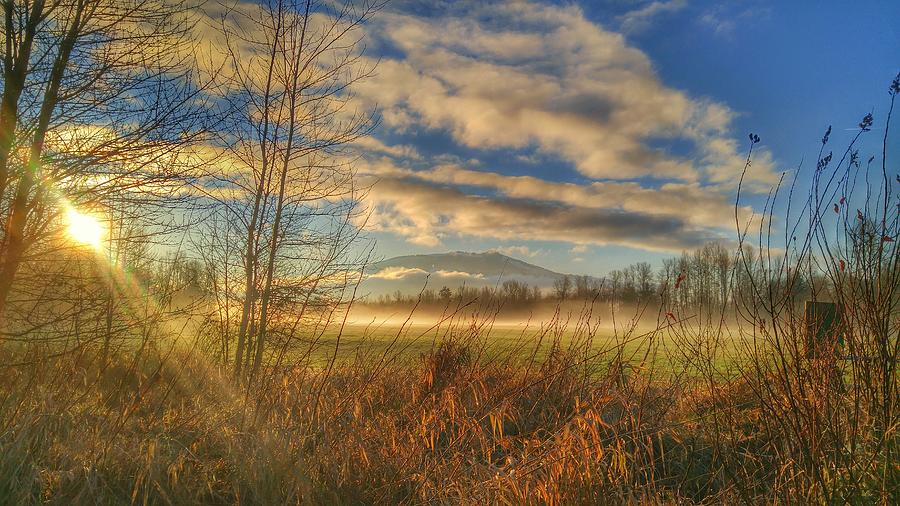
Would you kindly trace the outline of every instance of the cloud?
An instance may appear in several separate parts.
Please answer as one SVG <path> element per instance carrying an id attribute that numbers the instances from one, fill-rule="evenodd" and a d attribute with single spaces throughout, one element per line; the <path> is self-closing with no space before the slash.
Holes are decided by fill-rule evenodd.
<path id="1" fill-rule="evenodd" d="M 677 250 L 694 247 L 708 240 L 723 240 L 734 233 L 735 213 L 733 198 L 717 188 L 693 183 L 668 183 L 656 188 L 646 188 L 635 182 L 601 181 L 583 184 L 549 181 L 531 176 L 509 176 L 494 172 L 465 169 L 455 165 L 442 165 L 426 170 L 412 170 L 380 159 L 363 165 L 364 184 L 375 184 L 367 195 L 365 204 L 373 212 L 367 225 L 380 231 L 393 233 L 414 244 L 432 247 L 440 246 L 447 236 L 472 236 L 510 240 L 555 240 L 574 243 L 573 253 L 585 253 L 588 244 L 614 244 L 653 250 Z M 511 255 L 530 258 L 539 253 L 524 246 L 510 246 L 497 250 Z M 736 209 L 742 223 L 749 219 L 753 211 L 748 205 Z M 630 226 L 615 226 L 626 222 Z M 474 188 L 478 194 L 469 194 Z"/>
<path id="2" fill-rule="evenodd" d="M 578 244 L 571 248 L 570 252 L 574 254 L 581 254 L 586 252 L 588 248 L 587 245 L 582 244 Z"/>
<path id="3" fill-rule="evenodd" d="M 579 245 L 613 244 L 653 250 L 678 250 L 723 237 L 732 231 L 734 210 L 730 193 L 744 164 L 744 146 L 732 137 L 733 111 L 727 105 L 670 88 L 661 81 L 647 55 L 629 44 L 624 37 L 588 20 L 576 5 L 558 6 L 521 2 L 447 2 L 427 8 L 382 12 L 364 25 L 365 43 L 383 54 L 374 76 L 354 84 L 351 111 L 379 107 L 380 128 L 355 140 L 354 148 L 364 155 L 355 164 L 363 188 L 379 183 L 363 197 L 371 212 L 369 228 L 394 234 L 413 244 L 434 247 L 451 235 L 522 241 L 555 240 Z M 571 173 L 552 181 L 530 176 L 513 176 L 491 171 L 478 157 L 486 150 L 508 150 L 510 160 L 534 166 L 548 161 Z M 657 0 L 624 14 L 619 21 L 623 30 L 637 30 L 657 17 L 684 7 L 684 0 Z M 777 181 L 770 153 L 760 150 L 745 183 L 749 191 L 762 191 Z M 452 142 L 444 154 L 433 154 L 416 140 L 429 130 L 447 134 Z M 221 155 L 222 180 L 245 168 Z M 510 246 L 509 252 L 528 257 L 535 253 L 522 246 Z M 422 273 L 386 272 L 383 276 L 410 276 Z M 371 65 L 375 59 L 361 58 L 360 65 Z M 248 55 L 255 50 L 235 42 Z M 260 72 L 247 70 L 250 80 Z M 215 46 L 213 34 L 206 45 Z"/>
<path id="4" fill-rule="evenodd" d="M 738 26 L 745 26 L 760 19 L 765 19 L 771 15 L 771 8 L 758 1 L 715 5 L 701 15 L 699 19 L 700 23 L 708 27 L 716 35 L 728 39 L 733 37 Z M 736 10 L 735 7 L 741 7 L 741 10 Z"/>
<path id="5" fill-rule="evenodd" d="M 378 272 L 368 276 L 369 279 L 379 279 L 395 281 L 396 280 L 401 280 L 413 276 L 425 275 L 428 273 L 421 269 L 416 268 L 396 267 L 387 267 Z"/>
<path id="6" fill-rule="evenodd" d="M 412 159 L 414 160 L 422 158 L 418 151 L 414 146 L 406 144 L 402 145 L 387 145 L 380 140 L 370 135 L 365 135 L 354 140 L 353 144 L 358 149 L 368 153 L 379 153 L 405 159 Z"/>
<path id="7" fill-rule="evenodd" d="M 655 18 L 663 14 L 668 13 L 675 12 L 684 8 L 687 4 L 687 0 L 671 0 L 669 1 L 654 1 L 640 8 L 628 12 L 618 17 L 622 31 L 626 33 L 631 33 L 646 30 L 651 24 Z"/>
<path id="8" fill-rule="evenodd" d="M 700 21 L 704 24 L 711 28 L 714 34 L 722 36 L 730 36 L 733 32 L 735 28 L 735 23 L 733 20 L 720 18 L 718 14 L 713 12 L 709 12 L 700 17 Z"/>
<path id="9" fill-rule="evenodd" d="M 495 248 L 489 251 L 497 252 L 509 256 L 514 256 L 529 258 L 534 258 L 545 253 L 541 250 L 533 250 L 527 246 L 521 245 L 515 245 L 511 246 L 507 246 Z"/>
<path id="10" fill-rule="evenodd" d="M 471 273 L 460 271 L 454 271 L 440 270 L 430 273 L 428 271 L 418 268 L 396 267 L 386 267 L 378 272 L 367 276 L 367 279 L 378 279 L 392 281 L 402 280 L 413 277 L 431 276 L 437 278 L 450 280 L 485 279 L 482 273 Z"/>
<path id="11" fill-rule="evenodd" d="M 712 240 L 722 239 L 722 234 L 704 227 L 697 227 L 677 218 L 633 212 L 570 206 L 539 201 L 471 195 L 454 188 L 433 186 L 424 182 L 394 178 L 383 178 L 367 196 L 370 212 L 367 223 L 371 229 L 394 233 L 415 244 L 437 246 L 448 234 L 506 240 L 544 240 L 603 245 L 612 244 L 659 251 L 677 251 L 696 247 Z"/>
<path id="12" fill-rule="evenodd" d="M 432 274 L 442 279 L 484 279 L 484 275 L 480 273 L 470 273 L 462 271 L 454 271 L 438 270 Z"/>
<path id="13" fill-rule="evenodd" d="M 695 183 L 667 183 L 658 188 L 648 188 L 634 182 L 596 182 L 585 184 L 553 182 L 530 176 L 508 176 L 493 172 L 468 170 L 453 166 L 441 166 L 432 170 L 406 173 L 406 175 L 437 183 L 490 188 L 507 197 L 557 203 L 577 207 L 620 211 L 624 213 L 639 213 L 677 219 L 695 226 L 718 228 L 731 228 L 734 223 L 734 202 L 725 195 L 714 190 Z M 741 214 L 750 213 L 750 208 L 741 208 Z M 733 170 L 740 171 L 741 165 Z"/>
<path id="14" fill-rule="evenodd" d="M 446 131 L 462 146 L 480 149 L 531 149 L 566 160 L 585 176 L 597 179 L 621 179 L 650 178 L 694 183 L 716 176 L 742 158 L 736 144 L 728 159 L 703 157 L 707 145 L 727 138 L 734 113 L 725 105 L 691 96 L 663 85 L 646 54 L 628 44 L 622 35 L 606 30 L 586 19 L 579 7 L 540 5 L 524 2 L 503 2 L 484 5 L 466 4 L 466 10 L 447 7 L 429 17 L 387 12 L 376 18 L 368 37 L 400 53 L 402 57 L 381 59 L 376 76 L 356 88 L 362 101 L 379 106 L 385 126 L 400 131 L 425 128 Z M 659 147 L 659 142 L 687 141 L 694 153 L 673 154 Z M 759 161 L 753 177 L 775 182 L 769 166 Z M 673 8 L 679 4 L 670 2 L 654 7 L 638 17 Z"/>

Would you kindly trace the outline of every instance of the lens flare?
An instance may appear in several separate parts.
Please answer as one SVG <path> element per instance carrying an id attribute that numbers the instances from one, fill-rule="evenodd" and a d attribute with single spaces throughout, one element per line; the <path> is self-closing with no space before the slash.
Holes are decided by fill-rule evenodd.
<path id="1" fill-rule="evenodd" d="M 67 228 L 67 232 L 70 238 L 74 241 L 92 248 L 98 250 L 102 248 L 106 232 L 104 227 L 99 220 L 90 215 L 79 212 L 71 208 L 66 211 Z"/>

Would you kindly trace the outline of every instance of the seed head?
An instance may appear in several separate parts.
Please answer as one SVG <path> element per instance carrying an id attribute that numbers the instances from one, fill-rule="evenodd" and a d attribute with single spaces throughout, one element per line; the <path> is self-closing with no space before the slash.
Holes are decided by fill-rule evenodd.
<path id="1" fill-rule="evenodd" d="M 870 112 L 864 116 L 862 121 L 860 122 L 859 127 L 864 131 L 869 131 L 873 123 L 873 116 Z"/>

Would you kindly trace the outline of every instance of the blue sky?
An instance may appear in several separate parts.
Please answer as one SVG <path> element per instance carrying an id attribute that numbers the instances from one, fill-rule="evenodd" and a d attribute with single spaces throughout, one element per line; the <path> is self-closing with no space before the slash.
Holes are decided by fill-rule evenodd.
<path id="1" fill-rule="evenodd" d="M 763 139 L 749 177 L 750 193 L 741 212 L 747 218 L 779 174 L 814 156 L 825 127 L 834 124 L 834 141 L 847 140 L 864 113 L 884 111 L 888 103 L 887 86 L 900 67 L 900 2 L 729 2 L 612 0 L 605 2 L 394 2 L 366 27 L 367 57 L 381 59 L 376 74 L 356 91 L 364 103 L 378 107 L 382 120 L 372 136 L 361 140 L 360 174 L 375 185 L 370 194 L 370 229 L 380 257 L 453 250 L 482 251 L 494 249 L 563 272 L 602 274 L 636 261 L 654 261 L 711 240 L 732 240 L 734 190 L 751 130 Z"/>

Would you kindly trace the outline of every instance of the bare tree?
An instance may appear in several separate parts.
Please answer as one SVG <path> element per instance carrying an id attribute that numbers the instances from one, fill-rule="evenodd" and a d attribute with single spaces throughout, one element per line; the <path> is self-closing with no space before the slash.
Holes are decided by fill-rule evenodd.
<path id="1" fill-rule="evenodd" d="M 370 74 L 372 67 L 361 56 L 359 28 L 380 6 L 376 3 L 347 2 L 336 7 L 329 2 L 272 0 L 261 5 L 230 10 L 221 15 L 218 26 L 227 62 L 222 78 L 222 97 L 231 111 L 216 145 L 221 149 L 222 169 L 207 180 L 204 188 L 218 203 L 209 237 L 227 235 L 235 240 L 223 246 L 229 250 L 224 264 L 213 267 L 225 293 L 221 302 L 238 307 L 226 315 L 236 317 L 236 340 L 233 350 L 233 373 L 236 378 L 252 378 L 260 372 L 272 332 L 285 331 L 279 342 L 286 347 L 296 331 L 298 323 L 312 306 L 328 308 L 330 294 L 341 294 L 355 266 L 348 256 L 359 229 L 352 223 L 358 216 L 361 191 L 355 184 L 348 144 L 365 134 L 372 125 L 371 114 L 354 109 L 351 91 L 353 84 Z"/>
<path id="2" fill-rule="evenodd" d="M 161 221 L 173 215 L 160 212 L 178 198 L 177 190 L 190 175 L 185 149 L 203 133 L 201 92 L 191 59 L 189 32 L 191 24 L 186 4 L 175 0 L 7 0 L 0 2 L 4 17 L 3 85 L 0 113 L 0 217 L 5 225 L 0 233 L 0 324 L 9 331 L 11 295 L 26 292 L 30 283 L 47 283 L 41 265 L 66 246 L 59 236 L 61 218 L 69 210 L 87 211 L 111 221 L 154 215 Z M 148 213 L 145 206 L 155 206 L 155 213 Z"/>
<path id="3" fill-rule="evenodd" d="M 566 300 L 571 294 L 573 288 L 571 278 L 567 275 L 564 276 L 554 281 L 554 290 L 556 295 L 559 300 Z"/>

